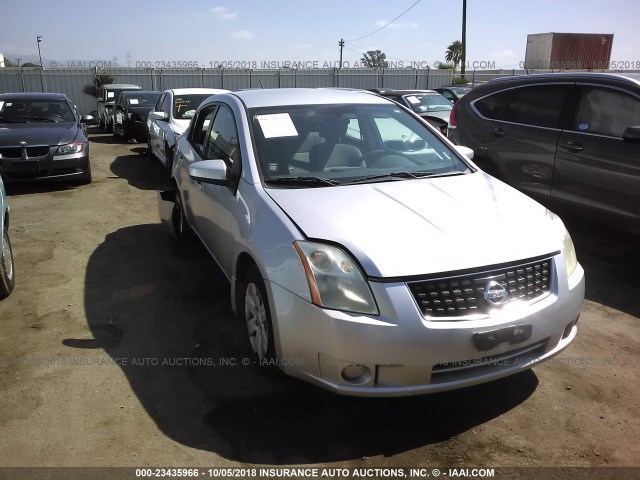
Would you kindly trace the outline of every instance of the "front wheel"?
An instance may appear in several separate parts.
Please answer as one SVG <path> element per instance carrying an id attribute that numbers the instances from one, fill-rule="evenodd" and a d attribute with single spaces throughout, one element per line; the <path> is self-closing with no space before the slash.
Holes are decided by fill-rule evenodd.
<path id="1" fill-rule="evenodd" d="M 0 298 L 5 298 L 11 293 L 15 285 L 15 274 L 12 250 L 8 232 L 8 230 L 5 226 L 3 233 L 2 242 L 2 249 L 0 253 Z"/>
<path id="2" fill-rule="evenodd" d="M 239 313 L 246 326 L 249 343 L 255 358 L 260 365 L 272 367 L 268 370 L 273 370 L 275 355 L 275 348 L 273 330 L 267 294 L 263 279 L 257 267 L 253 266 L 247 271 L 241 290 L 241 301 L 239 307 Z"/>

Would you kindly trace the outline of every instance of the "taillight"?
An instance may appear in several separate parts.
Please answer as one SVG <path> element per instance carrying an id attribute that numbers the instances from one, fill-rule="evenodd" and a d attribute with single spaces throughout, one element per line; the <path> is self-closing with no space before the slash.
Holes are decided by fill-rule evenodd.
<path id="1" fill-rule="evenodd" d="M 452 127 L 457 127 L 458 125 L 456 114 L 458 103 L 455 103 L 450 113 L 449 126 Z"/>

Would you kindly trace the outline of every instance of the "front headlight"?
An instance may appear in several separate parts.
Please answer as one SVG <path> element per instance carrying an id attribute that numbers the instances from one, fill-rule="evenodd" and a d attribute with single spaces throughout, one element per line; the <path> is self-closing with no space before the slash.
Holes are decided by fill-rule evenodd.
<path id="1" fill-rule="evenodd" d="M 66 155 L 70 154 L 81 153 L 84 149 L 84 144 L 81 142 L 73 142 L 68 144 L 59 146 L 56 151 L 56 155 Z"/>
<path id="2" fill-rule="evenodd" d="M 296 241 L 293 244 L 302 262 L 308 281 L 313 303 L 319 306 L 339 310 L 376 315 L 379 313 L 372 293 L 357 263 L 345 252 L 337 247 L 316 242 Z"/>
<path id="3" fill-rule="evenodd" d="M 571 237 L 569 233 L 565 227 L 564 231 L 563 242 L 563 251 L 567 273 L 567 276 L 571 276 L 575 270 L 577 265 L 577 257 L 574 245 Z"/>
<path id="4" fill-rule="evenodd" d="M 567 276 L 571 276 L 577 267 L 577 257 L 574 245 L 571 236 L 559 216 L 547 209 L 547 216 L 553 220 L 557 227 L 559 233 L 562 237 L 563 245 L 563 255 L 567 272 Z"/>

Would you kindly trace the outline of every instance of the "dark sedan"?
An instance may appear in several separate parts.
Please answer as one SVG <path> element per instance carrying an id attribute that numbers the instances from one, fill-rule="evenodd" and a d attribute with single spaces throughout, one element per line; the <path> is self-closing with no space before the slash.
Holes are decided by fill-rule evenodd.
<path id="1" fill-rule="evenodd" d="M 8 93 L 0 95 L 0 174 L 6 183 L 39 180 L 70 180 L 86 183 L 91 183 L 91 171 L 89 157 L 89 143 L 85 133 L 85 124 L 94 118 L 88 115 L 80 117 L 72 103 L 63 93 Z"/>
<path id="2" fill-rule="evenodd" d="M 115 104 L 113 119 L 113 132 L 114 136 L 121 136 L 126 140 L 136 140 L 140 142 L 146 142 L 147 138 L 147 132 L 146 123 L 149 112 L 153 109 L 162 92 L 156 91 L 126 91 L 119 94 Z"/>

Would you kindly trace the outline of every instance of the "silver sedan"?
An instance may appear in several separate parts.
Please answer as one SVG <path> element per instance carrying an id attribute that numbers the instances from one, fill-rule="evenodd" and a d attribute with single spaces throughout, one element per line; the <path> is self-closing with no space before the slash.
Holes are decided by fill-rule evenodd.
<path id="1" fill-rule="evenodd" d="M 7 297 L 13 290 L 15 283 L 15 273 L 13 261 L 13 255 L 9 235 L 9 207 L 7 201 L 3 182 L 0 177 L 0 299 Z"/>
<path id="2" fill-rule="evenodd" d="M 199 107 L 186 132 L 178 140 L 172 176 L 176 189 L 158 194 L 162 221 L 178 238 L 191 231 L 202 241 L 231 283 L 231 304 L 245 328 L 257 365 L 272 367 L 341 394 L 367 396 L 402 396 L 460 388 L 514 374 L 560 353 L 575 337 L 584 295 L 584 272 L 577 261 L 572 241 L 561 220 L 541 205 L 479 170 L 471 161 L 472 150 L 454 146 L 418 116 L 392 102 L 369 93 L 332 89 L 244 90 L 210 97 Z"/>

